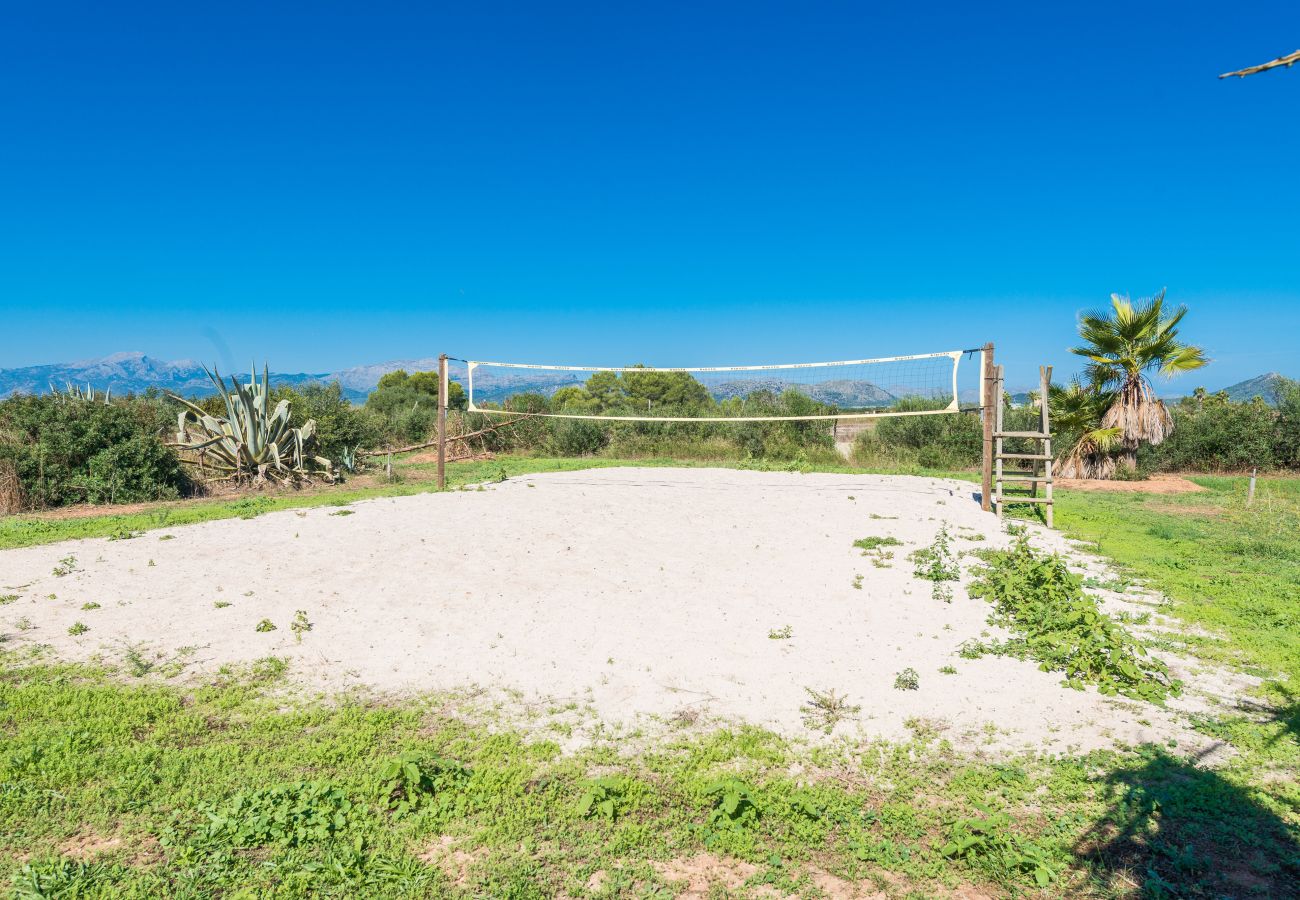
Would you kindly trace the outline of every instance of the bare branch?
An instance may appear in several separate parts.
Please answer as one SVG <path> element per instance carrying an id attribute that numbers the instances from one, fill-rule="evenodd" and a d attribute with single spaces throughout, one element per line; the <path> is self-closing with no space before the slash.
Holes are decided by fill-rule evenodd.
<path id="1" fill-rule="evenodd" d="M 1275 68 L 1284 67 L 1288 68 L 1300 61 L 1300 50 L 1291 53 L 1263 64 L 1249 67 L 1239 70 L 1222 74 L 1218 77 L 1222 79 L 1232 77 L 1243 77 Z"/>

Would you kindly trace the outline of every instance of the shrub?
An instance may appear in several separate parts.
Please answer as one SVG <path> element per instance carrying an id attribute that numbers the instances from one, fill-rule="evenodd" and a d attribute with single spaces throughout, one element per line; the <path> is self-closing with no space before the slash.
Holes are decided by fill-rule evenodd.
<path id="1" fill-rule="evenodd" d="M 0 469 L 17 479 L 18 493 L 31 508 L 42 508 L 80 502 L 133 502 L 161 499 L 173 499 L 194 489 L 175 455 L 158 436 L 175 425 L 175 411 L 157 396 L 119 398 L 111 403 L 81 401 L 57 396 L 15 396 L 0 402 Z"/>
<path id="2" fill-rule="evenodd" d="M 1156 470 L 1212 471 L 1243 470 L 1253 467 L 1272 468 L 1278 463 L 1276 422 L 1279 414 L 1259 398 L 1243 403 L 1233 402 L 1223 393 L 1207 396 L 1199 391 L 1193 397 L 1184 399 L 1171 409 L 1174 420 L 1174 432 L 1159 446 L 1146 449 L 1142 456 L 1142 464 Z"/>
<path id="3" fill-rule="evenodd" d="M 385 419 L 373 409 L 355 406 L 344 396 L 340 382 L 334 381 L 327 385 L 307 385 L 300 388 L 281 387 L 273 390 L 271 405 L 284 398 L 291 401 L 290 426 L 301 427 L 309 420 L 314 420 L 317 444 L 320 454 L 338 463 L 343 458 L 345 450 L 354 451 L 358 448 L 375 448 L 384 441 Z"/>

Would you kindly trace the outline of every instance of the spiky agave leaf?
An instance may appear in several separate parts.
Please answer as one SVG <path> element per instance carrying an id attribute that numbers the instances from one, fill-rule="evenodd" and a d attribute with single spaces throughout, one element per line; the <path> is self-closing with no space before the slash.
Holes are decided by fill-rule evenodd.
<path id="1" fill-rule="evenodd" d="M 268 414 L 269 390 L 269 367 L 264 366 L 260 384 L 254 367 L 247 385 L 231 376 L 229 390 L 217 370 L 204 370 L 218 389 L 226 410 L 226 416 L 213 415 L 189 400 L 172 394 L 184 407 L 178 414 L 177 441 L 171 445 L 194 454 L 201 468 L 219 473 L 219 479 L 248 477 L 258 482 L 269 477 L 286 481 L 318 475 L 332 481 L 332 471 L 328 462 L 310 453 L 314 440 L 315 422 L 311 419 L 301 427 L 292 427 L 290 402 L 285 398 Z"/>

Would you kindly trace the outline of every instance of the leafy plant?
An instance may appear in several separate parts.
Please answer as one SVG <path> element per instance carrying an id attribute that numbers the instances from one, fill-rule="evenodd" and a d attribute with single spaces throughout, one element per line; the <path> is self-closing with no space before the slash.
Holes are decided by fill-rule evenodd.
<path id="1" fill-rule="evenodd" d="M 961 575 L 957 559 L 951 548 L 951 538 L 948 531 L 947 523 L 942 523 L 932 544 L 928 547 L 920 548 L 909 555 L 908 559 L 914 563 L 914 575 L 919 578 L 935 582 L 957 581 Z"/>
<path id="2" fill-rule="evenodd" d="M 187 407 L 178 414 L 176 440 L 171 446 L 195 455 L 198 468 L 212 481 L 249 479 L 259 483 L 269 478 L 285 483 L 317 475 L 332 481 L 330 460 L 313 454 L 315 421 L 309 419 L 300 427 L 290 426 L 290 401 L 282 398 L 270 411 L 269 372 L 265 366 L 260 384 L 253 370 L 247 386 L 232 376 L 230 383 L 232 389 L 229 393 L 218 373 L 205 370 L 224 401 L 226 416 L 213 415 L 197 404 L 175 395 L 170 396 Z"/>
<path id="3" fill-rule="evenodd" d="M 440 758 L 428 758 L 414 751 L 406 751 L 382 764 L 377 773 L 380 784 L 379 793 L 390 812 L 399 817 L 418 809 L 440 793 L 461 787 L 468 777 L 468 772 L 458 762 Z"/>
<path id="4" fill-rule="evenodd" d="M 201 803 L 197 809 L 205 821 L 198 833 L 200 843 L 218 846 L 249 847 L 272 845 L 291 847 L 326 841 L 347 826 L 354 805 L 340 789 L 324 782 L 311 781 L 284 784 L 238 794 L 222 804 Z"/>
<path id="5" fill-rule="evenodd" d="M 311 630 L 313 626 L 308 619 L 305 610 L 297 610 L 290 624 L 290 630 L 294 633 L 296 642 L 301 643 L 302 635 Z"/>
<path id="6" fill-rule="evenodd" d="M 62 558 L 52 571 L 52 574 L 57 577 L 64 577 L 76 571 L 77 571 L 77 560 L 74 554 L 69 556 Z"/>
<path id="7" fill-rule="evenodd" d="M 577 814 L 583 817 L 599 816 L 613 822 L 617 815 L 619 803 L 623 799 L 628 786 L 624 779 L 616 777 L 602 777 L 584 782 L 584 791 L 577 804 Z"/>
<path id="8" fill-rule="evenodd" d="M 868 555 L 869 551 L 877 550 L 882 547 L 891 546 L 899 546 L 903 543 L 896 538 L 889 536 L 869 536 L 854 541 L 853 546 L 863 550 L 863 556 Z"/>
<path id="9" fill-rule="evenodd" d="M 714 828 L 721 827 L 739 829 L 751 826 L 758 821 L 761 811 L 756 801 L 753 789 L 746 783 L 734 777 L 729 777 L 712 783 L 704 788 L 704 795 L 713 800 L 713 807 L 709 815 L 708 824 Z"/>
<path id="10" fill-rule="evenodd" d="M 793 634 L 792 626 L 786 625 L 778 629 L 770 629 L 768 633 L 768 638 L 774 640 L 786 640 L 791 638 Z"/>
<path id="11" fill-rule="evenodd" d="M 1011 830 L 1012 820 L 1006 812 L 995 812 L 988 807 L 978 803 L 974 806 L 984 815 L 972 817 L 961 817 L 950 820 L 946 823 L 948 839 L 939 852 L 946 857 L 961 859 L 980 866 L 996 877 L 1007 871 L 1030 873 L 1038 887 L 1045 887 L 1058 877 L 1058 867 L 1050 858 L 1047 852 L 1035 843 L 1019 837 Z"/>
<path id="12" fill-rule="evenodd" d="M 919 690 L 919 674 L 914 668 L 908 667 L 897 674 L 893 684 L 894 688 L 900 690 Z"/>
<path id="13" fill-rule="evenodd" d="M 19 594 L 5 594 L 0 596 L 0 606 L 11 604 L 19 599 Z"/>
<path id="14" fill-rule="evenodd" d="M 85 611 L 93 610 L 101 608 L 101 604 L 92 601 L 84 603 L 81 607 L 82 610 Z"/>
<path id="15" fill-rule="evenodd" d="M 259 633 L 267 633 L 277 630 L 277 628 L 272 621 L 264 617 L 255 627 L 255 631 Z"/>
<path id="16" fill-rule="evenodd" d="M 1158 703 L 1181 693 L 1181 682 L 1170 677 L 1165 663 L 1148 655 L 1145 646 L 1098 606 L 1096 599 L 1083 592 L 1081 578 L 1070 571 L 1058 556 L 1037 553 L 1029 544 L 1026 534 L 1019 534 L 1011 550 L 985 554 L 986 565 L 978 573 L 969 593 L 994 604 L 990 624 L 1007 628 L 1017 635 L 1006 641 L 981 645 L 981 651 L 1039 660 L 1041 670 L 1065 672 L 1065 685 L 1078 689 L 1091 682 L 1104 694 L 1117 694 Z"/>
<path id="17" fill-rule="evenodd" d="M 76 620 L 67 630 L 67 634 L 74 636 L 80 635 L 89 631 L 89 627 L 82 622 Z"/>
<path id="18" fill-rule="evenodd" d="M 808 698 L 802 707 L 802 717 L 806 726 L 829 734 L 841 720 L 860 712 L 862 706 L 849 704 L 846 695 L 839 695 L 832 688 L 823 692 L 810 688 L 805 688 Z"/>
<path id="19" fill-rule="evenodd" d="M 219 600 L 213 603 L 214 608 L 219 609 L 226 608 L 232 605 L 231 601 Z"/>

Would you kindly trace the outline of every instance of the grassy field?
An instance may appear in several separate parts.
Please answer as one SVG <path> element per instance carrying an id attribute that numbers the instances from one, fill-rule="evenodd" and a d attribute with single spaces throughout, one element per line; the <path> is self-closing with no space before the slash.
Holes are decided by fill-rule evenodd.
<path id="1" fill-rule="evenodd" d="M 1167 612 L 1216 635 L 1186 634 L 1176 646 L 1263 676 L 1257 704 L 1201 718 L 1195 725 L 1238 749 L 1229 764 L 1207 770 L 1153 745 L 1071 758 L 972 758 L 954 753 L 931 724 L 917 721 L 908 743 L 803 745 L 752 728 L 698 735 L 683 724 L 680 739 L 636 751 L 600 738 L 575 755 L 492 720 L 457 715 L 455 698 L 433 697 L 398 705 L 348 701 L 328 705 L 287 699 L 284 665 L 273 658 L 200 684 L 173 684 L 157 672 L 109 672 L 6 652 L 0 680 L 0 854 L 17 896 L 668 897 L 712 872 L 714 896 L 761 896 L 764 890 L 836 897 L 848 881 L 864 881 L 896 896 L 928 897 L 962 889 L 998 896 L 1286 896 L 1300 891 L 1300 628 L 1300 479 L 1267 480 L 1248 508 L 1242 478 L 1204 478 L 1202 493 L 1170 496 L 1060 492 L 1060 528 L 1114 560 L 1124 574 L 1168 595 Z M 159 506 L 111 516 L 0 521 L 0 547 L 92 536 L 427 490 L 428 465 L 421 463 L 396 484 L 351 486 L 320 493 Z M 522 473 L 587 467 L 592 461 L 508 459 L 450 467 L 453 486 Z M 596 464 L 672 464 L 658 460 Z"/>

